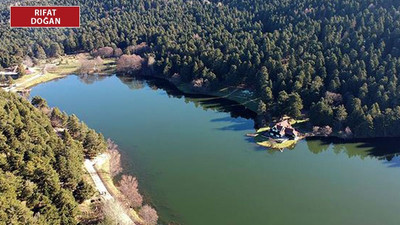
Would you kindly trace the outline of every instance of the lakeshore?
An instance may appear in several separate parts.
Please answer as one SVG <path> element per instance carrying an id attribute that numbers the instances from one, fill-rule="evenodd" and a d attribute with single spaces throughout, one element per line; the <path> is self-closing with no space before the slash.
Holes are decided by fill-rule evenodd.
<path id="1" fill-rule="evenodd" d="M 225 101 L 221 104 L 215 101 L 204 101 L 204 96 L 186 95 L 169 89 L 171 85 L 165 86 L 158 79 L 142 79 L 136 78 L 124 79 L 114 76 L 107 76 L 90 83 L 80 77 L 72 75 L 60 80 L 38 85 L 32 89 L 32 94 L 43 96 L 50 105 L 59 107 L 69 113 L 74 113 L 91 127 L 119 143 L 125 171 L 138 177 L 140 190 L 158 210 L 161 224 L 172 222 L 183 224 L 206 224 L 210 221 L 220 224 L 246 224 L 251 217 L 253 224 L 277 223 L 278 224 L 317 224 L 324 219 L 329 225 L 351 223 L 355 218 L 361 224 L 379 220 L 383 224 L 395 224 L 398 218 L 395 212 L 399 207 L 396 195 L 398 187 L 398 142 L 387 141 L 371 143 L 366 140 L 352 143 L 345 143 L 328 139 L 308 139 L 298 142 L 292 151 L 280 152 L 257 146 L 252 139 L 247 139 L 244 135 L 254 131 L 254 122 L 251 118 L 231 112 L 234 102 Z M 287 217 L 282 208 L 296 211 L 296 217 Z M 388 210 L 380 205 L 391 205 L 393 210 Z M 327 176 L 335 182 L 327 182 Z M 338 209 L 332 214 L 332 206 Z M 363 189 L 355 188 L 363 185 Z M 313 218 L 316 213 L 319 217 Z M 243 204 L 250 206 L 244 208 Z"/>
<path id="2" fill-rule="evenodd" d="M 110 158 L 108 153 L 104 153 L 92 160 L 86 159 L 84 165 L 86 173 L 83 175 L 83 179 L 95 189 L 95 193 L 90 199 L 85 201 L 78 206 L 81 213 L 78 220 L 92 220 L 97 218 L 99 212 L 92 211 L 99 206 L 96 204 L 102 202 L 105 206 L 101 206 L 115 209 L 119 207 L 120 211 L 115 211 L 116 215 L 112 215 L 119 220 L 121 224 L 127 224 L 144 223 L 137 211 L 131 208 L 126 209 L 123 205 L 126 197 L 119 191 L 111 176 L 110 171 L 109 162 Z M 84 61 L 94 60 L 89 54 L 79 54 L 77 55 L 69 55 L 54 59 L 42 61 L 37 65 L 30 68 L 32 72 L 15 80 L 12 86 L 8 88 L 3 88 L 7 91 L 24 94 L 29 92 L 31 88 L 44 83 L 63 78 L 71 74 L 80 73 L 83 66 Z M 95 69 L 92 73 L 104 75 L 108 75 L 115 72 L 115 59 L 101 60 L 101 64 L 97 64 Z"/>
<path id="3" fill-rule="evenodd" d="M 110 195 L 117 201 L 122 202 L 125 197 L 118 189 L 115 184 L 111 175 L 110 168 L 110 155 L 107 153 L 105 153 L 100 156 L 99 155 L 100 159 L 98 162 L 94 164 L 94 168 Z M 131 208 L 127 210 L 130 218 L 134 221 L 139 223 L 143 222 L 136 211 Z"/>
<path id="4" fill-rule="evenodd" d="M 9 88 L 11 91 L 20 92 L 29 91 L 30 88 L 42 83 L 48 82 L 57 79 L 59 79 L 71 74 L 79 74 L 82 66 L 85 61 L 94 60 L 88 53 L 81 53 L 79 54 L 62 56 L 58 58 L 43 60 L 39 61 L 38 65 L 30 67 L 31 73 L 23 76 L 15 80 L 11 87 Z M 95 70 L 88 72 L 93 73 L 106 75 L 115 74 L 115 59 L 103 59 L 100 64 L 96 66 Z"/>
<path id="5" fill-rule="evenodd" d="M 15 81 L 13 89 L 17 92 L 29 91 L 30 87 L 64 77 L 70 74 L 80 74 L 84 70 L 84 74 L 107 75 L 117 74 L 116 65 L 117 58 L 108 58 L 98 61 L 101 63 L 94 64 L 94 68 L 89 69 L 81 69 L 85 63 L 96 60 L 88 53 L 81 53 L 79 54 L 62 56 L 59 58 L 41 61 L 39 65 L 32 68 L 35 72 L 31 74 L 23 76 Z M 167 78 L 154 74 L 147 74 L 142 77 L 152 77 L 168 81 L 183 93 L 196 95 L 200 94 L 205 96 L 209 100 L 216 100 L 225 99 L 236 102 L 239 105 L 244 106 L 246 110 L 249 110 L 256 114 L 257 112 L 257 102 L 261 99 L 256 97 L 252 91 L 242 87 L 226 87 L 215 90 L 211 90 L 202 88 L 194 88 L 191 83 L 185 83 L 173 78 Z M 297 128 L 300 123 L 302 135 L 300 140 L 306 137 L 336 137 L 346 140 L 361 139 L 364 137 L 354 137 L 351 135 L 347 135 L 342 131 L 338 132 L 334 131 L 327 134 L 323 132 L 314 132 L 313 127 L 308 118 L 298 120 L 293 120 Z M 267 139 L 258 137 L 253 140 L 261 146 L 274 149 L 281 149 L 293 147 L 298 141 L 293 141 L 285 143 L 276 143 Z M 256 125 L 257 129 L 256 133 L 269 129 L 269 126 L 262 126 Z M 48 71 L 43 69 L 50 66 L 52 68 Z M 279 120 L 276 117 L 274 121 Z M 40 71 L 46 71 L 41 73 Z"/>

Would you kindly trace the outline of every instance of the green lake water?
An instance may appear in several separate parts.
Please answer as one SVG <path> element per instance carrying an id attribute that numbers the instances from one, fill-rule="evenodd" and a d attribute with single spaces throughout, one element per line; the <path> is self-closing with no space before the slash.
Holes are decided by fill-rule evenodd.
<path id="1" fill-rule="evenodd" d="M 184 96 L 169 85 L 159 81 L 147 81 L 115 77 L 88 77 L 68 76 L 67 78 L 42 84 L 32 89 L 31 96 L 39 95 L 45 98 L 51 106 L 56 106 L 70 114 L 75 114 L 92 128 L 103 133 L 105 137 L 113 139 L 121 148 L 125 171 L 138 177 L 141 192 L 145 194 L 147 200 L 158 209 L 161 223 L 174 222 L 178 224 L 201 225 L 211 224 L 224 225 L 262 224 L 281 225 L 340 225 L 400 225 L 400 140 L 378 140 L 373 142 L 341 143 L 330 140 L 314 140 L 300 141 L 294 149 L 277 152 L 258 147 L 251 139 L 245 137 L 245 133 L 254 132 L 254 124 L 251 113 L 247 112 L 240 106 L 229 101 L 208 99 L 204 96 Z"/>

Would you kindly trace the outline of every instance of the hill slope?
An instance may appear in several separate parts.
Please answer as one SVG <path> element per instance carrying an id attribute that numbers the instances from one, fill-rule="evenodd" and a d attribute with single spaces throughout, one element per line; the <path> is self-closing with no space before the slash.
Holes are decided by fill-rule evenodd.
<path id="1" fill-rule="evenodd" d="M 74 116 L 70 116 L 60 113 L 58 109 L 50 110 L 46 105 L 43 99 L 34 98 L 34 102 L 40 109 L 35 108 L 32 104 L 17 95 L 0 90 L 0 203 L 1 207 L 0 214 L 0 222 L 6 224 L 77 224 L 77 204 L 90 196 L 90 188 L 82 179 L 82 168 L 84 156 L 94 154 L 90 146 L 95 144 L 100 147 L 95 151 L 105 151 L 105 143 L 103 137 L 90 130 Z M 57 134 L 53 129 L 55 124 L 64 125 L 69 130 Z"/>

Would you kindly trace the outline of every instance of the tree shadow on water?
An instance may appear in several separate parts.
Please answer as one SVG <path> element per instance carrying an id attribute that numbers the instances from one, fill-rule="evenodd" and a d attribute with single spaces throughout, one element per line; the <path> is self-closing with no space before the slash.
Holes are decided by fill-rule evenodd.
<path id="1" fill-rule="evenodd" d="M 220 130 L 228 130 L 239 131 L 250 130 L 254 129 L 254 122 L 253 120 L 239 119 L 231 117 L 222 117 L 224 118 L 220 118 L 209 120 L 212 122 L 229 122 L 230 124 L 226 126 L 219 128 L 216 129 Z"/>
<path id="2" fill-rule="evenodd" d="M 333 145 L 333 151 L 338 154 L 341 153 L 345 153 L 350 157 L 354 157 L 356 156 L 362 159 L 369 157 L 375 158 L 383 161 L 391 167 L 400 167 L 400 138 L 383 138 L 363 139 L 345 140 L 337 138 L 308 138 L 307 144 L 310 151 L 316 154 L 323 152 L 329 149 L 329 146 Z"/>
<path id="3" fill-rule="evenodd" d="M 390 167 L 400 167 L 400 155 L 399 155 L 392 157 L 385 162 L 384 163 L 388 165 Z"/>
<path id="4" fill-rule="evenodd" d="M 119 78 L 122 82 L 128 86 L 133 89 L 139 88 L 143 88 L 145 82 L 151 89 L 156 90 L 160 89 L 164 91 L 160 94 L 179 99 L 184 97 L 186 103 L 194 103 L 195 106 L 203 108 L 205 110 L 211 110 L 219 112 L 229 113 L 231 117 L 237 118 L 240 117 L 247 119 L 255 119 L 257 113 L 255 113 L 244 106 L 234 101 L 221 97 L 217 97 L 203 94 L 199 94 L 185 93 L 181 91 L 174 85 L 168 81 L 158 78 L 138 76 L 133 77 L 119 76 Z"/>
<path id="5" fill-rule="evenodd" d="M 256 116 L 256 114 L 242 105 L 233 101 L 223 98 L 219 97 L 215 97 L 193 96 L 192 94 L 189 101 L 193 101 L 196 106 L 200 106 L 204 109 L 206 110 L 210 109 L 218 112 L 229 113 L 230 117 L 237 118 L 251 119 L 253 120 Z"/>

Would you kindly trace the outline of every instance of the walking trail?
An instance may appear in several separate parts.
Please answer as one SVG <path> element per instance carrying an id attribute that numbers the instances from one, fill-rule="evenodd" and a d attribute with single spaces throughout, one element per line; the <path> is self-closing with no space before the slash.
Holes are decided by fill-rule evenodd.
<path id="1" fill-rule="evenodd" d="M 96 190 L 100 193 L 101 197 L 105 200 L 105 204 L 111 204 L 115 206 L 116 207 L 107 207 L 113 209 L 119 208 L 123 208 L 117 206 L 121 205 L 117 201 L 109 192 L 94 167 L 95 164 L 101 165 L 102 164 L 108 159 L 108 155 L 106 154 L 101 154 L 92 160 L 88 159 L 85 159 L 84 165 L 86 169 L 92 178 L 94 182 Z M 122 210 L 118 210 L 118 215 L 113 217 L 118 219 L 117 224 L 129 225 L 133 225 L 135 224 L 125 211 L 121 209 Z"/>
<path id="2" fill-rule="evenodd" d="M 10 87 L 7 87 L 3 89 L 10 92 L 15 92 L 17 91 L 17 87 L 24 85 L 24 84 L 32 81 L 36 79 L 37 79 L 43 75 L 41 72 L 40 74 L 38 74 L 24 81 L 25 82 L 15 84 Z"/>

